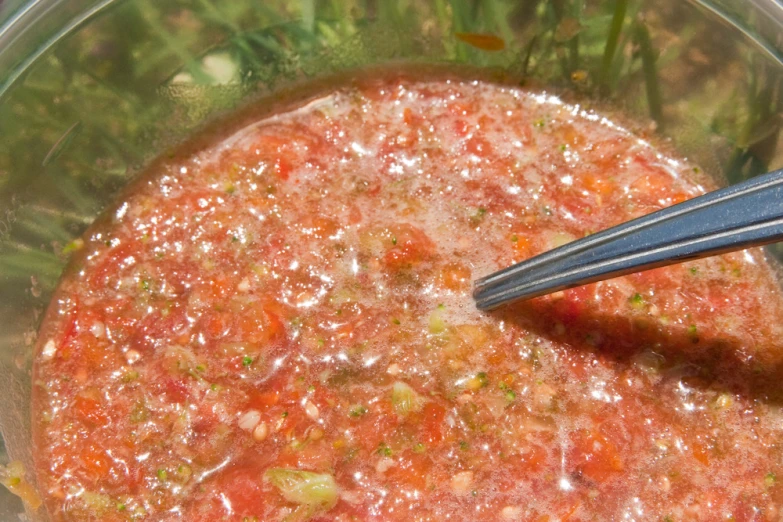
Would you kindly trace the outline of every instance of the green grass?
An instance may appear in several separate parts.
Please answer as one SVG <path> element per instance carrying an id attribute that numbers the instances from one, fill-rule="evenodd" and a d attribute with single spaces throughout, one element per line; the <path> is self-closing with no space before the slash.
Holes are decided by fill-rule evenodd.
<path id="1" fill-rule="evenodd" d="M 640 120 L 652 120 L 692 155 L 735 182 L 780 164 L 779 140 L 781 89 L 780 75 L 747 48 L 716 37 L 722 27 L 699 17 L 694 8 L 675 1 L 614 0 L 587 4 L 574 0 L 435 0 L 426 3 L 413 0 L 183 1 L 134 0 L 122 2 L 52 48 L 0 104 L 0 275 L 2 286 L 21 295 L 30 285 L 30 274 L 35 273 L 46 296 L 52 290 L 66 259 L 62 248 L 89 224 L 121 186 L 152 157 L 189 135 L 214 115 L 230 110 L 253 94 L 267 92 L 335 70 L 346 70 L 377 62 L 400 60 L 463 64 L 494 69 L 522 82 L 531 79 L 559 90 L 575 92 L 591 104 L 621 108 Z M 505 50 L 490 53 L 455 39 L 454 32 L 489 33 L 505 40 Z M 718 68 L 727 69 L 720 86 L 710 79 Z M 721 135 L 718 147 L 708 136 Z"/>

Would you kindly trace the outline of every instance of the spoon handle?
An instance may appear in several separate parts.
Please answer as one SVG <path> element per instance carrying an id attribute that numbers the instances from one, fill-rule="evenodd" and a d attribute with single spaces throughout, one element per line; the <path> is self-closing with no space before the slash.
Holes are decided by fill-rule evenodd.
<path id="1" fill-rule="evenodd" d="M 783 168 L 695 198 L 577 240 L 476 280 L 473 295 L 479 309 L 488 310 L 512 301 L 526 299 L 630 273 L 783 240 Z"/>

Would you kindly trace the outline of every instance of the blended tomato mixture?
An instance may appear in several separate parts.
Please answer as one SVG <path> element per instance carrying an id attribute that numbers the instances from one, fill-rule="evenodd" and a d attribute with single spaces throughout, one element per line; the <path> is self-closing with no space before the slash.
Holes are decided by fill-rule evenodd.
<path id="1" fill-rule="evenodd" d="M 38 483 L 52 520 L 431 521 L 781 520 L 783 504 L 783 301 L 776 275 L 760 251 L 750 250 L 617 278 L 486 313 L 477 311 L 471 297 L 471 280 L 593 232 L 701 194 L 714 186 L 695 166 L 668 156 L 612 120 L 546 93 L 469 80 L 415 80 L 400 78 L 357 81 L 285 112 L 233 130 L 198 150 L 160 162 L 120 204 L 84 237 L 48 313 L 36 354 L 34 377 L 34 432 Z"/>

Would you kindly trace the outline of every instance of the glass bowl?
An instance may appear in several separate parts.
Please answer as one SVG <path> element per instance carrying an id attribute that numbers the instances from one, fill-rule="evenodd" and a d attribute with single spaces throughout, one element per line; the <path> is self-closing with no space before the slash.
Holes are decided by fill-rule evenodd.
<path id="1" fill-rule="evenodd" d="M 72 242 L 144 165 L 216 118 L 305 82 L 371 67 L 416 64 L 420 67 L 478 68 L 499 80 L 538 84 L 588 105 L 625 114 L 645 133 L 657 136 L 728 184 L 783 166 L 780 126 L 783 103 L 783 7 L 775 0 L 616 0 L 584 2 L 580 0 L 385 0 L 157 1 L 149 0 L 7 0 L 0 3 L 0 384 L 0 424 L 5 445 L 0 462 L 22 460 L 32 481 L 29 435 L 30 368 L 37 327 L 68 257 Z M 0 492 L 0 519 L 15 519 L 24 507 L 3 488 Z M 46 519 L 40 509 L 31 519 Z"/>

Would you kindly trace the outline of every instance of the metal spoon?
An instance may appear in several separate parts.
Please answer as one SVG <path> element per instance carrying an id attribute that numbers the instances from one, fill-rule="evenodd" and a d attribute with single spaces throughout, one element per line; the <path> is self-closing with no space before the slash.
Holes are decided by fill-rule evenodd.
<path id="1" fill-rule="evenodd" d="M 488 310 L 516 300 L 522 300 L 626 274 L 783 240 L 783 168 L 695 198 L 580 239 L 474 281 L 473 296 L 479 309 Z"/>

